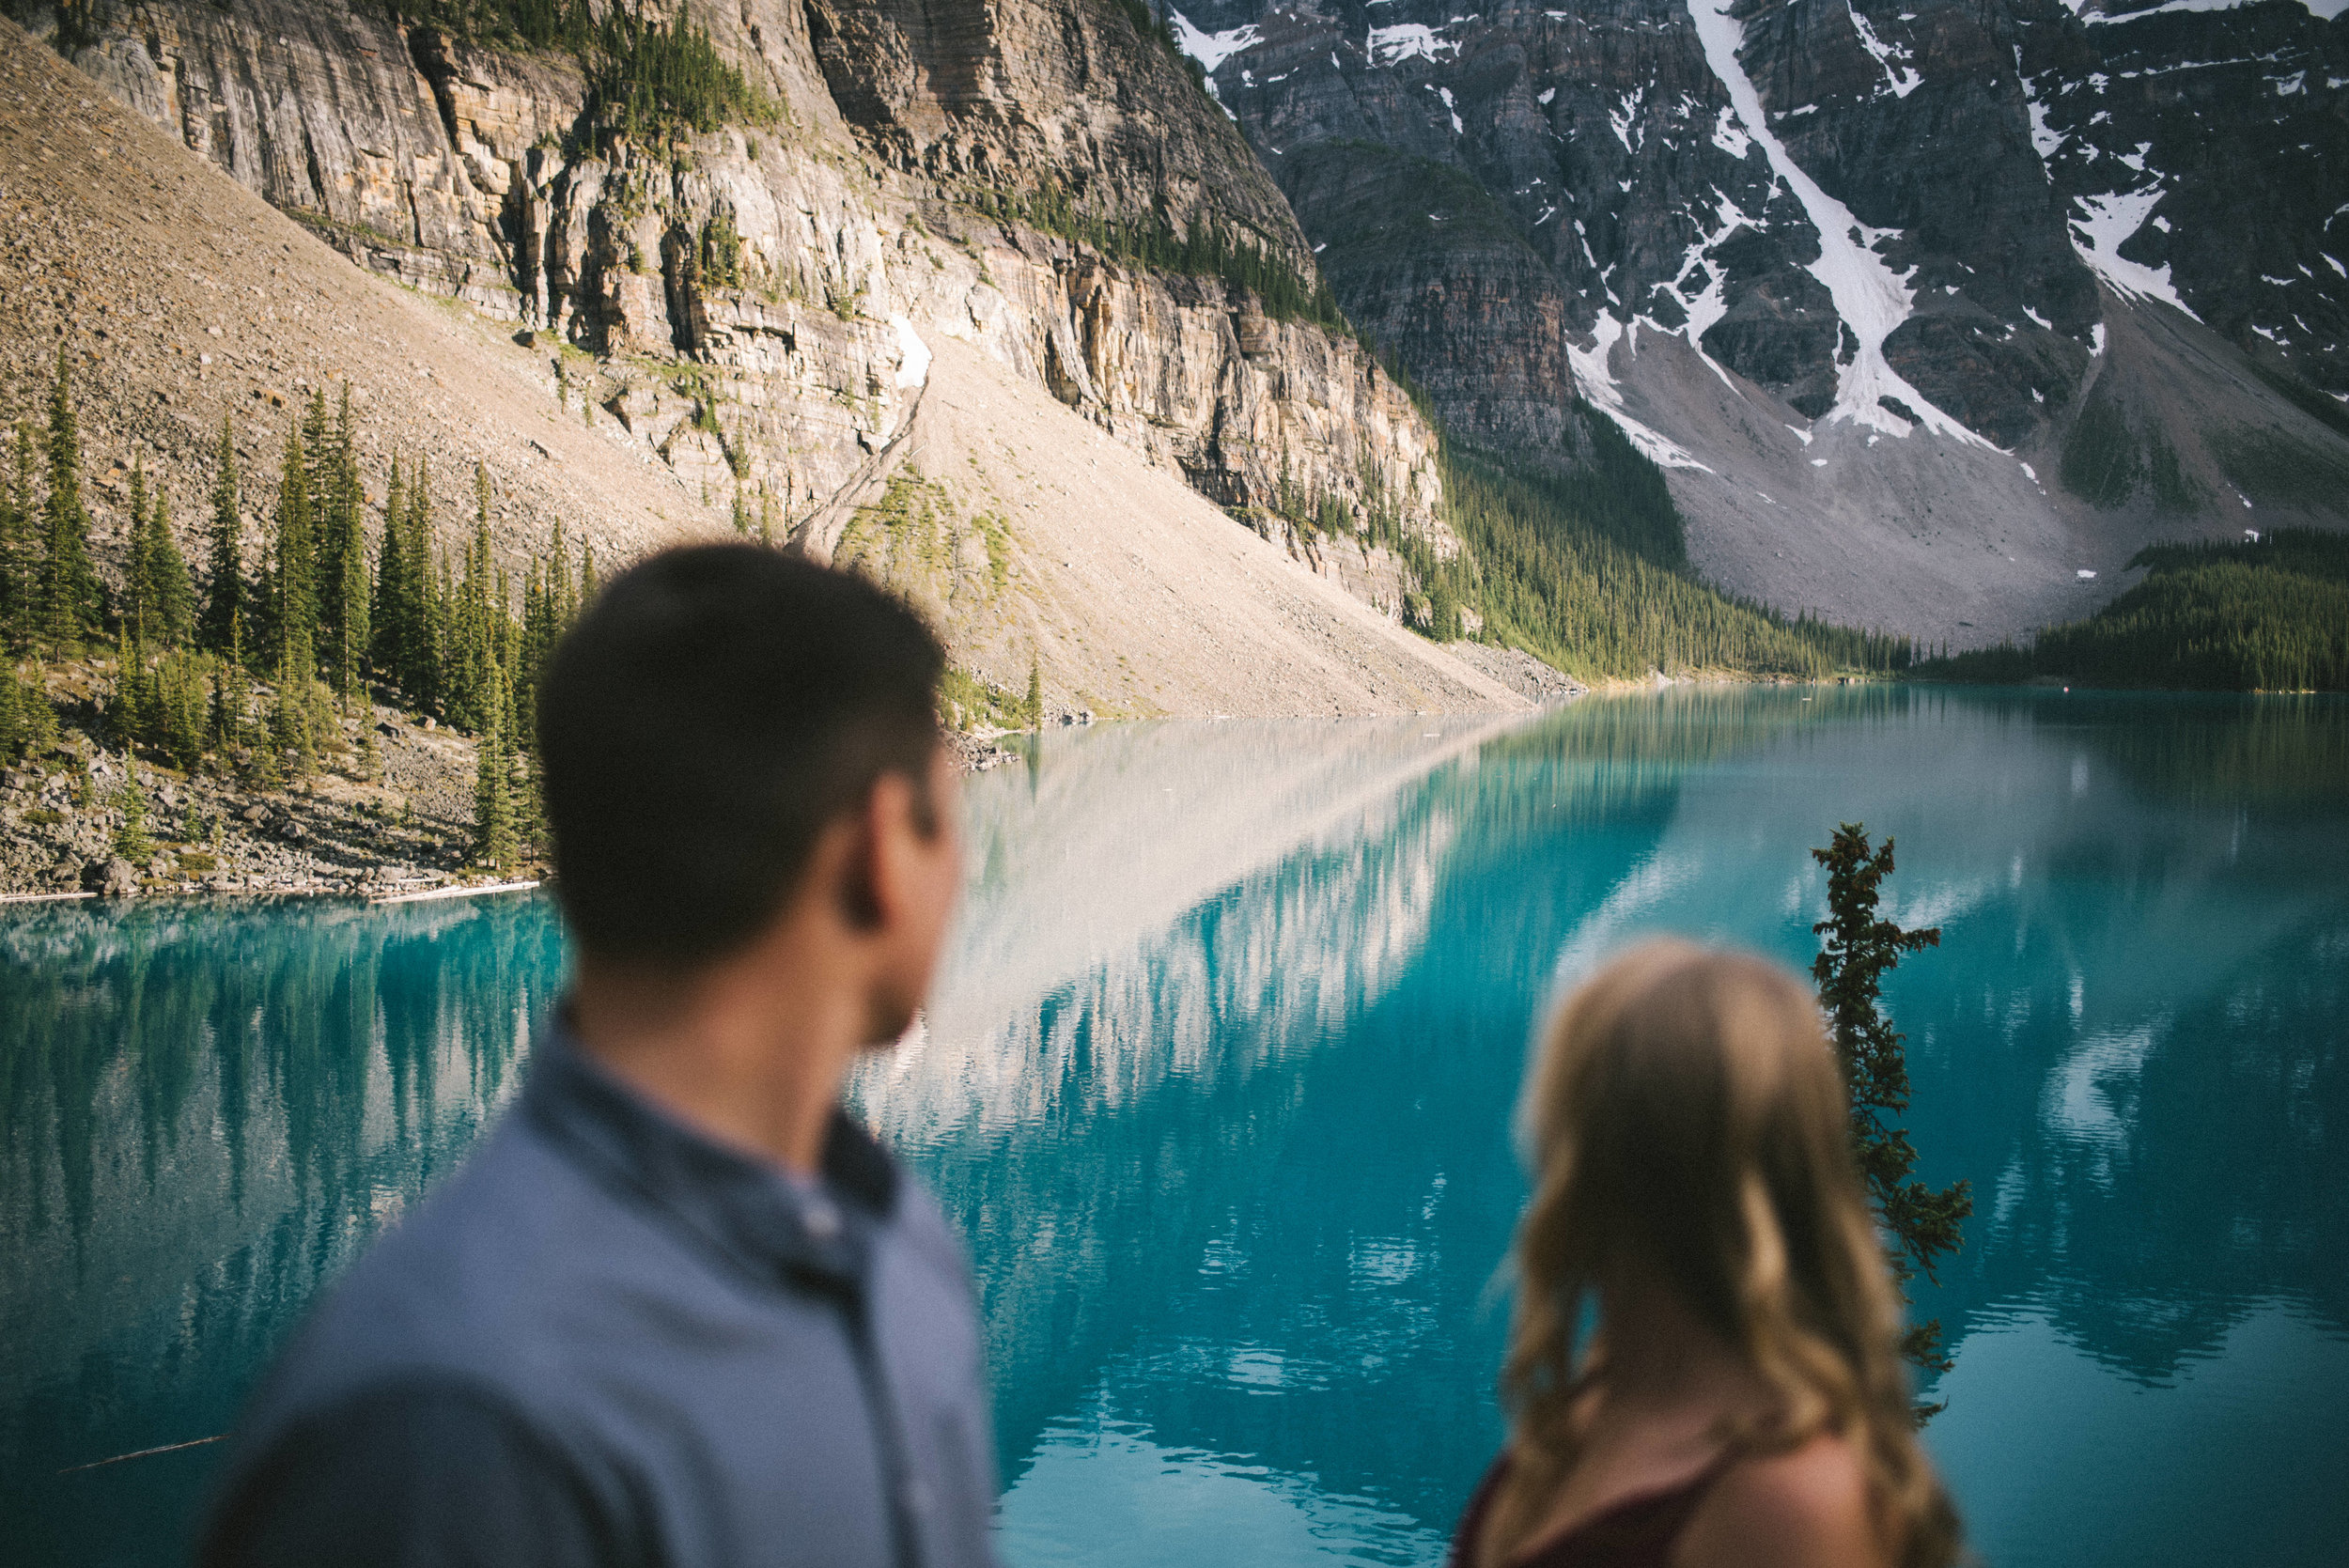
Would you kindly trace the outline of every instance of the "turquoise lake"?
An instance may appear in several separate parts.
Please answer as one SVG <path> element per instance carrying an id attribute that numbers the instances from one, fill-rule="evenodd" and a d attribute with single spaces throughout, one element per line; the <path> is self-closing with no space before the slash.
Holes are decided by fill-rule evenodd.
<path id="1" fill-rule="evenodd" d="M 1824 885 L 1807 852 L 1847 819 L 1899 839 L 1890 912 L 1945 932 L 1889 989 L 1910 1049 L 1922 1176 L 1974 1184 L 1967 1247 L 1917 1308 L 1941 1320 L 1956 1358 L 1927 1436 L 1984 1558 L 1997 1564 L 2337 1564 L 2349 1560 L 2349 703 L 1896 688 L 1759 688 L 1592 701 L 1515 726 L 1469 720 L 1112 726 L 1045 737 L 1024 763 L 971 781 L 972 887 L 943 989 L 919 1035 L 860 1075 L 856 1103 L 929 1181 L 971 1241 L 988 1325 L 1003 1460 L 1002 1550 L 1007 1564 L 1433 1564 L 1501 1428 L 1491 1390 L 1507 1310 L 1495 1281 L 1523 1189 L 1510 1123 L 1530 1033 L 1556 989 L 1637 934 L 1673 930 L 1808 961 Z M 377 908 L 334 901 L 0 908 L 0 1536 L 10 1562 L 174 1562 L 218 1447 L 95 1462 L 216 1436 L 309 1296 L 451 1167 L 515 1090 L 565 959 L 549 903 L 514 896 Z"/>

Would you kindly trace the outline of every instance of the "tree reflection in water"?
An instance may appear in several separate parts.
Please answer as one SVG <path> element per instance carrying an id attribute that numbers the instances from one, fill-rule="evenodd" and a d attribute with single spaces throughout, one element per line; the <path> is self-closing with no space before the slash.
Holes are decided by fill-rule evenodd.
<path id="1" fill-rule="evenodd" d="M 0 936 L 0 1108 L 7 1129 L 0 1222 L 0 1335 L 8 1349 L 0 1383 L 0 1468 L 12 1533 L 26 1560 L 169 1560 L 213 1454 L 202 1449 L 58 1477 L 67 1467 L 223 1432 L 250 1381 L 314 1292 L 456 1158 L 515 1085 L 530 1021 L 559 983 L 557 926 L 544 899 L 509 897 L 386 909 L 316 901 L 47 906 L 8 912 Z"/>
<path id="2" fill-rule="evenodd" d="M 972 888 L 941 994 L 921 1034 L 859 1075 L 858 1103 L 931 1180 L 972 1244 L 989 1327 L 1015 1550 L 1110 1561 L 1146 1488 L 1159 1549 L 1429 1560 L 1500 1431 L 1490 1391 L 1504 1316 L 1493 1281 L 1523 1192 L 1507 1129 L 1527 1040 L 1546 999 L 1629 937 L 1666 928 L 1807 960 L 1823 891 L 1807 851 L 1844 819 L 1900 839 L 1891 918 L 1945 927 L 1945 945 L 1899 970 L 1890 1001 L 1909 1037 L 1923 1179 L 1972 1178 L 1981 1206 L 1942 1288 L 1918 1303 L 1951 1330 L 1952 1407 L 1930 1432 L 1987 1547 L 2001 1560 L 2189 1562 L 2247 1542 L 2258 1560 L 2337 1561 L 2349 1551 L 2349 1488 L 2316 1485 L 2310 1467 L 2348 1449 L 2349 1245 L 2349 708 L 2340 703 L 1875 689 L 1698 691 L 1581 705 L 1512 727 L 1485 721 L 1135 726 L 1046 737 L 1021 767 L 971 781 Z M 66 1466 L 215 1433 L 308 1296 L 450 1164 L 515 1088 L 530 1026 L 559 983 L 563 955 L 549 904 L 535 898 L 379 909 L 326 903 L 52 907 L 0 913 L 0 1506 L 27 1561 L 167 1561 L 208 1468 L 203 1448 L 60 1478 Z M 2215 1445 L 2197 1435 L 2227 1409 L 2256 1417 Z"/>

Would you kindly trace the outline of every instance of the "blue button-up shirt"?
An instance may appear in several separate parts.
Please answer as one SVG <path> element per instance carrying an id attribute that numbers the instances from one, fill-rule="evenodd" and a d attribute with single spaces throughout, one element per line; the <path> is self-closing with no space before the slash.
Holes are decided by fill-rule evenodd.
<path id="1" fill-rule="evenodd" d="M 830 1127 L 820 1181 L 801 1183 L 684 1128 L 583 1058 L 556 1025 L 540 1039 L 521 1101 L 457 1175 L 356 1265 L 306 1324 L 256 1397 L 238 1431 L 201 1550 L 203 1563 L 311 1564 L 822 1564 L 829 1568 L 992 1568 L 988 1530 L 996 1483 L 979 1335 L 966 1258 L 933 1202 L 844 1113 Z"/>

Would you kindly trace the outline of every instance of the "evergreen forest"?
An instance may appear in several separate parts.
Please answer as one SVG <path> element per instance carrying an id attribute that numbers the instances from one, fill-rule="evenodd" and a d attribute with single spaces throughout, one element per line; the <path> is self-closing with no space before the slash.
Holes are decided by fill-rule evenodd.
<path id="1" fill-rule="evenodd" d="M 1947 655 L 1921 662 L 1915 673 L 1924 678 L 1991 683 L 2050 679 L 2100 688 L 2283 691 L 2349 691 L 2349 534 L 2289 528 L 2240 542 L 2157 545 L 2139 551 L 2128 565 L 2146 570 L 2146 578 L 2091 617 L 2041 631 L 2032 642 Z"/>
<path id="2" fill-rule="evenodd" d="M 23 422 L 8 435 L 0 494 L 0 762 L 39 753 L 59 733 L 45 667 L 80 659 L 111 663 L 111 691 L 101 701 L 98 725 L 108 742 L 143 749 L 185 771 L 209 768 L 266 789 L 316 773 L 342 745 L 341 717 L 359 715 L 360 773 L 375 768 L 368 703 L 380 698 L 477 737 L 474 861 L 490 870 L 512 870 L 538 834 L 533 756 L 538 677 L 557 640 L 597 587 L 592 546 L 573 553 L 559 522 L 517 585 L 492 557 L 488 472 L 475 466 L 470 530 L 446 539 L 435 516 L 434 481 L 424 461 L 395 458 L 380 508 L 372 506 L 359 473 L 348 392 L 331 412 L 322 390 L 288 427 L 273 486 L 240 474 L 233 429 L 224 422 L 214 460 L 199 564 L 192 568 L 177 545 L 161 488 L 132 470 L 122 586 L 111 592 L 95 571 L 69 360 L 61 351 L 41 429 Z M 246 553 L 246 503 L 266 505 L 261 549 Z"/>
<path id="3" fill-rule="evenodd" d="M 1464 547 L 1456 557 L 1439 560 L 1423 536 L 1402 528 L 1392 506 L 1372 491 L 1371 538 L 1401 553 L 1425 590 L 1406 619 L 1439 643 L 1462 636 L 1469 611 L 1483 618 L 1482 640 L 1520 648 L 1558 669 L 1585 679 L 1714 672 L 1812 679 L 1846 673 L 1890 674 L 1906 669 L 1913 651 L 1908 638 L 1850 629 L 1731 597 L 1699 581 L 1688 565 L 1684 524 L 1661 474 L 1603 413 L 1578 402 L 1588 444 L 1577 468 L 1562 473 L 1446 439 L 1442 456 L 1443 516 Z M 1283 496 L 1277 510 L 1310 535 L 1345 527 L 1346 508 L 1333 500 Z"/>

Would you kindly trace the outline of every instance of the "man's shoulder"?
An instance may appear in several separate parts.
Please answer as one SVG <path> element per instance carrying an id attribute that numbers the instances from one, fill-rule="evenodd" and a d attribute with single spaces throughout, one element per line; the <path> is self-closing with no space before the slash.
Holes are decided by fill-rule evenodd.
<path id="1" fill-rule="evenodd" d="M 459 1172 L 408 1213 L 329 1290 L 273 1371 L 253 1414 L 287 1420 L 385 1385 L 419 1381 L 474 1388 L 521 1408 L 564 1356 L 558 1304 L 594 1298 L 591 1276 L 610 1269 L 632 1231 L 651 1244 L 657 1234 L 550 1143 L 519 1109 L 493 1128 Z"/>

